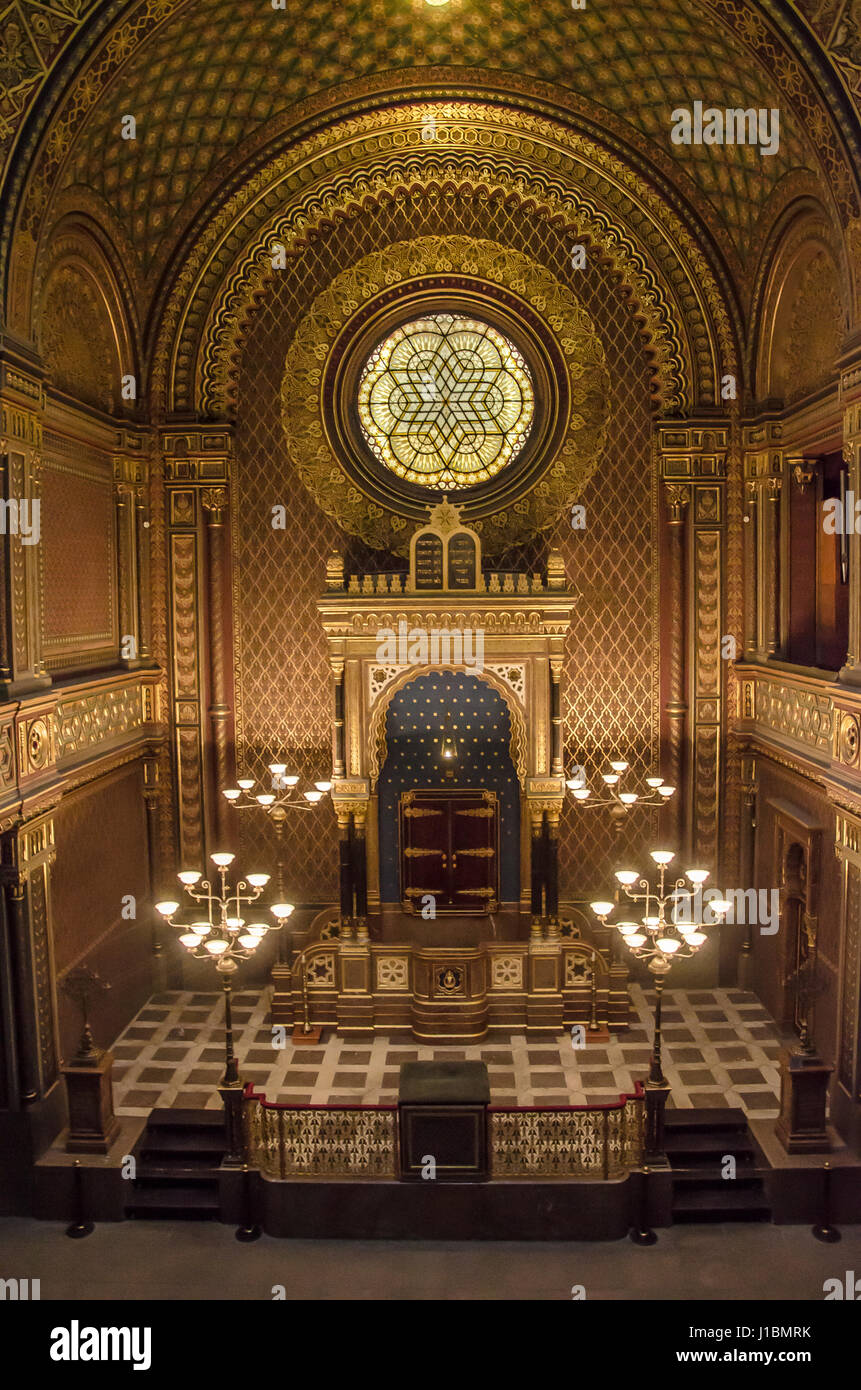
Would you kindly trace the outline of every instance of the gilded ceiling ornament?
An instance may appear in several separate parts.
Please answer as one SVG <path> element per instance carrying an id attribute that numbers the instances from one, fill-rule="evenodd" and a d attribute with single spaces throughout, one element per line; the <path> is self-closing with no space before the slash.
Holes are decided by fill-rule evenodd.
<path id="1" fill-rule="evenodd" d="M 486 549 L 492 553 L 522 543 L 550 526 L 571 505 L 594 472 L 602 455 L 608 410 L 609 382 L 602 345 L 588 316 L 571 291 L 525 255 L 490 242 L 464 237 L 425 237 L 373 253 L 337 277 L 315 301 L 288 349 L 282 385 L 282 419 L 289 452 L 301 479 L 326 515 L 376 549 L 405 550 L 419 504 L 404 497 L 403 510 L 388 509 L 356 483 L 362 480 L 345 466 L 343 452 L 333 450 L 321 397 L 332 347 L 365 304 L 387 289 L 433 275 L 474 277 L 488 296 L 515 293 L 536 311 L 556 345 L 569 377 L 570 411 L 558 452 L 549 452 L 510 503 L 490 516 L 475 516 L 481 509 L 481 498 L 464 506 L 464 520 L 480 532 Z"/>

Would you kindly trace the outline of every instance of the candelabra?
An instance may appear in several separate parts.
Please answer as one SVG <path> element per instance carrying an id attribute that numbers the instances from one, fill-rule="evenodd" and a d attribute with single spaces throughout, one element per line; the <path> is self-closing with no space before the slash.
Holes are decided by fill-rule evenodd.
<path id="1" fill-rule="evenodd" d="M 653 850 L 650 855 L 659 871 L 658 887 L 653 889 L 648 878 L 634 870 L 616 870 L 615 877 L 626 897 L 644 908 L 640 923 L 628 920 L 614 923 L 625 944 L 635 957 L 644 961 L 655 977 L 656 994 L 653 1043 L 647 1087 L 648 1111 L 647 1154 L 655 1158 L 663 1152 L 663 1112 L 669 1088 L 662 1070 L 661 1041 L 661 1011 L 664 980 L 674 960 L 692 957 L 707 939 L 699 907 L 701 886 L 709 876 L 707 869 L 692 868 L 669 885 L 667 881 L 668 867 L 676 856 L 669 850 Z M 604 926 L 618 904 L 604 900 L 591 903 L 592 910 Z M 730 910 L 731 902 L 719 898 L 708 903 L 708 910 L 716 923 Z"/>
<path id="2" fill-rule="evenodd" d="M 645 779 L 649 792 L 643 795 L 635 792 L 617 790 L 622 777 L 629 768 L 628 761 L 616 760 L 610 762 L 611 771 L 602 773 L 601 777 L 607 796 L 604 800 L 592 799 L 592 789 L 586 785 L 583 772 L 568 779 L 566 784 L 573 798 L 581 804 L 588 802 L 591 807 L 614 807 L 618 813 L 628 812 L 635 804 L 641 807 L 654 807 L 664 804 L 675 794 L 675 787 L 665 783 L 662 777 L 651 776 Z"/>
<path id="3" fill-rule="evenodd" d="M 241 1162 L 241 1132 L 239 1100 L 242 1087 L 234 1050 L 231 1003 L 232 977 L 238 968 L 238 963 L 251 957 L 266 934 L 284 923 L 294 910 L 292 904 L 280 901 L 267 909 L 276 918 L 275 924 L 262 920 L 247 922 L 242 911 L 258 900 L 270 878 L 269 874 L 253 873 L 237 880 L 233 888 L 228 887 L 227 872 L 235 857 L 232 853 L 220 852 L 210 856 L 218 872 L 219 880 L 216 886 L 198 871 L 184 870 L 178 874 L 179 881 L 198 909 L 191 923 L 175 920 L 181 906 L 178 901 L 166 900 L 155 903 L 156 909 L 169 924 L 182 932 L 178 940 L 194 958 L 213 960 L 222 980 L 225 1005 L 225 1072 L 219 1088 L 225 1103 L 228 1143 L 227 1162 Z"/>

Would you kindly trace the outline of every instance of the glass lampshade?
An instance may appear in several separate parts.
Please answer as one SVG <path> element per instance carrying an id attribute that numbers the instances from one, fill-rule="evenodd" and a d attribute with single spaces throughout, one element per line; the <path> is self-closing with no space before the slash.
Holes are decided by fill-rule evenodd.
<path id="1" fill-rule="evenodd" d="M 625 940 L 627 945 L 633 948 L 638 948 L 646 943 L 647 938 L 644 933 L 638 931 L 625 936 Z"/>
<path id="2" fill-rule="evenodd" d="M 207 950 L 214 956 L 219 956 L 228 950 L 228 942 L 220 938 L 213 938 L 204 943 Z"/>
<path id="3" fill-rule="evenodd" d="M 627 770 L 629 765 L 627 761 L 611 761 L 610 766 L 613 772 L 620 774 Z"/>
<path id="4" fill-rule="evenodd" d="M 155 909 L 164 917 L 168 917 L 178 910 L 179 904 L 174 901 L 165 900 L 155 904 Z"/>
<path id="5" fill-rule="evenodd" d="M 244 779 L 238 779 L 237 785 L 243 790 L 250 790 L 254 785 L 254 779 L 242 778 Z"/>
<path id="6" fill-rule="evenodd" d="M 620 870 L 615 872 L 615 876 L 621 885 L 629 887 L 637 882 L 638 874 L 636 871 Z"/>
<path id="7" fill-rule="evenodd" d="M 653 860 L 658 866 L 665 866 L 671 863 L 675 856 L 674 853 L 666 850 L 655 850 L 650 853 Z"/>
<path id="8" fill-rule="evenodd" d="M 628 792 L 619 794 L 619 800 L 626 805 L 633 805 L 638 799 L 638 794 Z"/>
<path id="9" fill-rule="evenodd" d="M 283 921 L 290 917 L 294 910 L 294 905 L 287 903 L 277 903 L 272 905 L 269 909 L 276 918 Z"/>
<path id="10" fill-rule="evenodd" d="M 223 789 L 223 796 L 229 801 L 236 801 L 240 796 L 242 791 L 238 788 L 231 789 Z"/>
<path id="11" fill-rule="evenodd" d="M 610 915 L 614 908 L 614 903 L 602 900 L 598 900 L 589 904 L 591 909 L 598 917 Z"/>
<path id="12" fill-rule="evenodd" d="M 201 877 L 200 871 L 181 871 L 177 876 L 180 882 L 187 886 L 193 886 Z"/>
<path id="13" fill-rule="evenodd" d="M 271 875 L 262 873 L 252 873 L 247 875 L 247 881 L 252 887 L 261 888 L 265 886 L 269 881 Z"/>
<path id="14" fill-rule="evenodd" d="M 217 867 L 222 868 L 226 868 L 233 862 L 235 855 L 229 852 L 215 852 L 210 857 Z"/>
<path id="15" fill-rule="evenodd" d="M 196 949 L 200 944 L 200 938 L 192 932 L 180 934 L 179 939 L 180 943 L 188 949 Z"/>

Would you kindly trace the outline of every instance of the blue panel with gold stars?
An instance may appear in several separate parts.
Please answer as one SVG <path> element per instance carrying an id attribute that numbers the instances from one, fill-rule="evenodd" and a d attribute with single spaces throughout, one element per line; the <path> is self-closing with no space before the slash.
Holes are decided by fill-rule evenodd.
<path id="1" fill-rule="evenodd" d="M 436 672 L 421 675 L 394 696 L 386 713 L 387 756 L 378 782 L 380 829 L 381 899 L 385 902 L 400 901 L 399 874 L 398 809 L 401 794 L 409 790 L 440 787 L 495 790 L 499 806 L 500 900 L 514 903 L 519 898 L 520 824 L 518 781 L 510 753 L 511 730 L 508 706 L 496 690 L 478 677 L 458 672 Z M 451 730 L 457 740 L 458 762 L 454 779 L 446 778 L 439 760 L 440 741 L 448 713 L 451 718 Z"/>

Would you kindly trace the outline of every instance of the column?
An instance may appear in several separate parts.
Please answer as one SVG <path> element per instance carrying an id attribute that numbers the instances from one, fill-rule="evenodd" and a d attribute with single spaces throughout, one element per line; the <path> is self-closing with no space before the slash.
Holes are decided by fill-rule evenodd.
<path id="1" fill-rule="evenodd" d="M 763 536 L 764 590 L 763 638 L 765 659 L 781 657 L 780 618 L 781 588 L 781 558 L 780 553 L 781 537 L 780 514 L 783 477 L 771 476 L 764 481 L 764 532 Z"/>
<path id="2" fill-rule="evenodd" d="M 341 919 L 340 926 L 341 940 L 349 940 L 352 936 L 353 900 L 352 852 L 351 839 L 351 814 L 336 804 L 335 808 L 338 822 L 339 850 L 340 914 Z"/>
<path id="3" fill-rule="evenodd" d="M 686 699 L 686 638 L 687 588 L 685 580 L 686 522 L 689 503 L 689 489 L 685 486 L 665 484 L 668 536 L 668 573 L 665 599 L 669 620 L 669 637 L 667 699 L 664 708 L 667 726 L 666 768 L 661 770 L 666 782 L 676 787 L 676 792 L 664 814 L 671 820 L 671 841 L 681 851 L 685 844 L 685 738 L 688 707 Z"/>
<path id="4" fill-rule="evenodd" d="M 745 505 L 743 543 L 744 623 L 743 636 L 745 661 L 755 661 L 758 653 L 757 571 L 758 567 L 758 486 L 755 480 L 750 479 L 745 482 Z"/>
<path id="5" fill-rule="evenodd" d="M 541 936 L 542 894 L 544 861 L 543 846 L 543 810 L 531 810 L 531 937 L 538 940 Z"/>
<path id="6" fill-rule="evenodd" d="M 854 685 L 861 684 L 861 535 L 852 528 L 848 537 L 849 567 L 849 626 L 847 659 L 839 675 L 840 682 Z M 847 492 L 851 491 L 855 500 L 861 498 L 861 398 L 848 406 L 844 412 L 844 440 L 843 455 L 848 467 Z M 848 394 L 847 372 L 841 384 L 841 394 Z"/>
<path id="7" fill-rule="evenodd" d="M 364 808 L 356 809 L 353 822 L 354 831 L 353 838 L 353 880 L 355 889 L 357 940 L 366 943 L 369 939 L 367 921 L 367 872 L 366 813 Z"/>
<path id="8" fill-rule="evenodd" d="M 54 858 L 54 828 L 50 813 L 18 826 L 5 837 L 0 858 L 7 915 L 10 953 L 13 963 L 14 1029 L 18 1068 L 19 1093 L 15 1108 L 32 1106 L 45 1099 L 59 1077 L 59 1062 L 51 921 L 50 868 Z"/>
<path id="9" fill-rule="evenodd" d="M 551 775 L 560 777 L 564 775 L 563 734 L 561 706 L 561 687 L 562 657 L 551 657 L 550 666 L 551 679 L 550 688 L 551 757 Z"/>
<path id="10" fill-rule="evenodd" d="M 140 612 L 141 606 L 138 535 L 138 505 L 143 490 L 140 478 L 141 465 L 138 460 L 124 456 L 114 456 L 113 465 L 117 545 L 117 565 L 120 659 L 129 669 L 139 666 L 141 654 Z"/>
<path id="11" fill-rule="evenodd" d="M 344 717 L 345 703 L 344 680 L 344 666 L 342 661 L 336 668 L 334 674 L 334 769 L 333 774 L 336 779 L 346 777 L 345 740 L 345 721 Z"/>
<path id="12" fill-rule="evenodd" d="M 10 504 L 8 522 L 0 536 L 0 700 L 10 700 L 52 684 L 41 657 L 41 605 L 40 546 L 31 539 L 41 533 L 41 515 L 37 524 L 37 508 L 40 504 L 40 462 L 44 392 L 41 382 L 21 369 L 16 360 L 14 372 L 4 371 L 0 380 L 0 402 L 2 406 L 2 438 L 0 442 L 0 486 L 3 498 Z"/>
<path id="13" fill-rule="evenodd" d="M 546 887 L 548 926 L 547 933 L 548 939 L 559 939 L 558 898 L 559 834 L 561 807 L 546 812 Z"/>
<path id="14" fill-rule="evenodd" d="M 231 836 L 230 809 L 221 791 L 231 783 L 229 760 L 229 726 L 230 710 L 227 699 L 226 652 L 224 615 L 229 602 L 227 541 L 225 524 L 228 501 L 227 488 L 204 488 L 201 497 L 206 523 L 208 567 L 209 648 L 210 702 L 208 712 L 214 755 L 214 826 L 217 844 L 223 846 L 228 844 Z"/>
<path id="15" fill-rule="evenodd" d="M 740 838 L 740 883 L 745 890 L 754 884 L 754 872 L 757 784 L 756 758 L 749 756 L 744 756 L 741 767 L 742 795 Z M 754 959 L 753 948 L 753 927 L 749 922 L 745 929 L 745 937 L 739 953 L 737 964 L 737 986 L 741 989 L 752 988 Z"/>
<path id="16" fill-rule="evenodd" d="M 149 887 L 151 897 L 155 898 L 160 891 L 161 867 L 159 860 L 159 816 L 160 782 L 158 758 L 153 757 L 143 760 L 143 793 L 146 810 L 148 849 Z M 161 915 L 152 911 L 152 935 L 151 939 L 153 988 L 158 994 L 167 990 L 167 960 L 164 950 L 164 923 Z"/>

